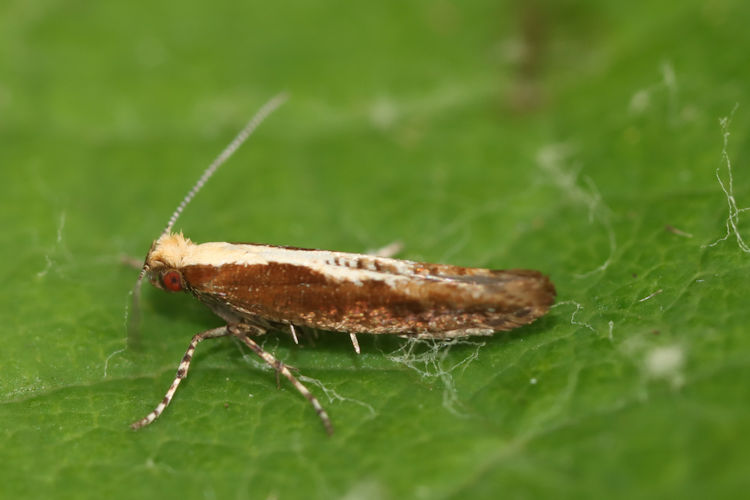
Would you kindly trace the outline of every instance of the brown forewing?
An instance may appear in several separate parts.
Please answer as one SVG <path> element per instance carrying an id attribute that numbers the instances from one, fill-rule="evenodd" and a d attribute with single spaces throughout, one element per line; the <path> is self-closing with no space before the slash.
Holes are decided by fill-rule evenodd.
<path id="1" fill-rule="evenodd" d="M 355 333 L 382 333 L 411 334 L 439 338 L 473 330 L 507 330 L 529 323 L 546 312 L 554 300 L 555 290 L 548 278 L 537 271 L 521 270 L 492 270 L 433 264 L 413 263 L 413 276 L 393 287 L 381 279 L 360 280 L 361 284 L 337 279 L 307 267 L 282 263 L 270 263 L 261 265 L 226 264 L 221 266 L 199 265 L 186 266 L 181 269 L 189 290 L 215 309 L 226 308 L 227 313 L 253 320 L 256 316 L 273 323 L 289 323 L 328 330 Z M 377 265 L 384 278 L 396 273 L 388 261 L 378 260 Z"/>

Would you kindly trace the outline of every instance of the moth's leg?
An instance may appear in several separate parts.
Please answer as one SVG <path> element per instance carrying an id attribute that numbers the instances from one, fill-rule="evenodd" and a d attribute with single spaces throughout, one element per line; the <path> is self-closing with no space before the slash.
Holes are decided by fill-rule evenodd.
<path id="1" fill-rule="evenodd" d="M 395 241 L 381 248 L 368 250 L 366 254 L 378 257 L 388 258 L 392 257 L 400 252 L 403 248 L 403 243 L 399 241 Z"/>
<path id="2" fill-rule="evenodd" d="M 295 387 L 312 405 L 317 413 L 329 435 L 333 434 L 333 429 L 332 424 L 328 415 L 321 405 L 316 397 L 300 382 L 294 376 L 286 365 L 277 359 L 271 354 L 265 351 L 255 342 L 250 338 L 248 329 L 240 325 L 230 326 L 230 332 L 245 343 L 248 347 L 279 373 L 285 376 Z"/>
<path id="3" fill-rule="evenodd" d="M 315 347 L 315 342 L 319 337 L 319 333 L 317 329 L 313 328 L 304 328 L 301 330 L 305 336 L 307 342 L 313 347 Z"/>
<path id="4" fill-rule="evenodd" d="M 266 334 L 268 330 L 266 326 L 259 322 L 252 321 L 240 324 L 234 324 L 230 326 L 230 333 L 241 339 L 241 333 L 257 336 Z M 280 389 L 280 377 L 279 370 L 275 370 L 276 385 L 277 389 Z M 293 325 L 289 324 L 290 329 L 296 341 L 296 332 Z"/>
<path id="5" fill-rule="evenodd" d="M 299 344 L 298 338 L 296 334 L 296 331 L 294 325 L 290 323 L 289 326 L 291 333 L 292 336 L 295 344 Z"/>
<path id="6" fill-rule="evenodd" d="M 190 344 L 178 367 L 176 376 L 161 402 L 157 406 L 154 410 L 145 417 L 138 421 L 131 424 L 131 429 L 139 429 L 151 423 L 159 417 L 164 410 L 170 403 L 182 379 L 186 378 L 193 354 L 198 343 L 206 339 L 226 336 L 230 333 L 227 326 L 221 327 L 205 331 L 195 335 Z"/>
<path id="7" fill-rule="evenodd" d="M 355 333 L 350 333 L 350 339 L 353 345 L 354 349 L 357 354 L 360 354 L 360 347 Z"/>

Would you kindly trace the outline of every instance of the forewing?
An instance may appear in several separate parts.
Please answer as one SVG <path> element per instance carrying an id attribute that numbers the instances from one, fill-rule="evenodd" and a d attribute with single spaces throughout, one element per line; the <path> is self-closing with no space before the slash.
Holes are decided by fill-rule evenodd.
<path id="1" fill-rule="evenodd" d="M 274 257 L 259 264 L 226 263 L 220 266 L 204 265 L 187 266 L 181 270 L 190 290 L 203 300 L 225 308 L 242 317 L 260 317 L 271 322 L 288 323 L 330 330 L 358 333 L 440 334 L 446 332 L 507 330 L 530 322 L 547 311 L 554 300 L 555 290 L 548 278 L 537 271 L 515 270 L 502 271 L 424 263 L 336 252 L 327 252 L 281 247 L 267 247 Z"/>

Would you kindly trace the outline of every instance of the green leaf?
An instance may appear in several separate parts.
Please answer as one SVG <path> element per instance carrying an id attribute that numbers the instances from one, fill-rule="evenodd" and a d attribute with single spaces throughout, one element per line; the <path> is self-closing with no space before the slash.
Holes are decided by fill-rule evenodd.
<path id="1" fill-rule="evenodd" d="M 69 2 L 15 0 L 0 5 L 0 242 L 3 340 L 0 369 L 0 498 L 321 498 L 738 497 L 749 485 L 750 350 L 748 292 L 750 213 L 748 50 L 748 2 L 445 2 L 204 2 Z M 330 439 L 305 399 L 230 338 L 201 343 L 188 377 L 161 419 L 137 433 L 127 427 L 159 403 L 193 334 L 222 323 L 189 297 L 144 288 L 140 351 L 127 348 L 125 314 L 136 272 L 122 264 L 122 256 L 142 257 L 198 175 L 264 100 L 285 89 L 292 97 L 202 191 L 176 226 L 195 241 L 250 241 L 359 252 L 401 240 L 405 258 L 480 267 L 540 269 L 551 275 L 559 301 L 546 317 L 521 330 L 442 345 L 360 335 L 362 355 L 354 355 L 347 335 L 323 333 L 296 346 L 285 332 L 261 338 L 267 349 L 297 369 L 330 413 L 337 431 Z"/>

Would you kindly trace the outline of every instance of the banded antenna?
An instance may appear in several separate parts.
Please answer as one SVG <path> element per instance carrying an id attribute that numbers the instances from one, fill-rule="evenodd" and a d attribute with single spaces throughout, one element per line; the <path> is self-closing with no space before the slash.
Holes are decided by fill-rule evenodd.
<path id="1" fill-rule="evenodd" d="M 186 207 L 214 174 L 239 148 L 252 134 L 264 120 L 288 99 L 288 95 L 284 92 L 273 97 L 264 104 L 247 123 L 245 126 L 205 170 L 201 176 L 180 203 L 169 219 L 166 227 L 159 236 L 160 238 L 166 234 L 170 233 L 176 222 Z M 128 320 L 128 329 L 131 334 L 137 330 L 141 284 L 148 270 L 147 261 L 148 255 L 141 269 L 133 290 L 133 313 Z"/>

